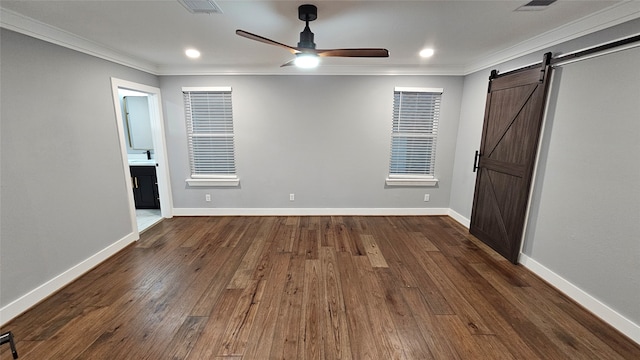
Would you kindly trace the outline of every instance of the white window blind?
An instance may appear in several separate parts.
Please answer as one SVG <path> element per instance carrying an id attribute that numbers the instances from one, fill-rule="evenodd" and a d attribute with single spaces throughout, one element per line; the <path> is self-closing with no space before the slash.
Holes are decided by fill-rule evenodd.
<path id="1" fill-rule="evenodd" d="M 391 151 L 388 185 L 436 185 L 430 181 L 424 182 L 425 179 L 434 179 L 435 171 L 436 148 L 442 89 L 414 88 L 396 88 L 394 92 L 394 102 L 392 128 Z"/>
<path id="2" fill-rule="evenodd" d="M 231 88 L 183 88 L 183 95 L 184 99 L 191 174 L 191 179 L 229 179 L 236 178 L 233 120 L 231 92 Z M 204 185 L 220 185 L 206 183 Z M 194 186 L 197 182 L 190 182 Z"/>

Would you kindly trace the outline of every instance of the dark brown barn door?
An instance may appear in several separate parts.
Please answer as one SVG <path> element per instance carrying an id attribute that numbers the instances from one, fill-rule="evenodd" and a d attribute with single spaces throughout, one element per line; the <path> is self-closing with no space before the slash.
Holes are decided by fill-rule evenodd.
<path id="1" fill-rule="evenodd" d="M 549 65 L 550 55 L 546 55 L 542 65 L 515 71 L 502 75 L 493 72 L 490 78 L 480 150 L 476 157 L 477 162 L 473 167 L 478 171 L 476 181 L 470 227 L 470 232 L 512 262 L 517 264 L 527 207 L 532 176 L 545 104 L 551 69 Z"/>

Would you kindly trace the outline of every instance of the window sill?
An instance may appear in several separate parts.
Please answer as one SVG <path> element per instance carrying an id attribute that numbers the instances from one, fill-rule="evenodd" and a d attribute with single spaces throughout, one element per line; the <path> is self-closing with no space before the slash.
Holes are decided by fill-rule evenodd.
<path id="1" fill-rule="evenodd" d="M 239 186 L 239 178 L 235 177 L 231 178 L 192 178 L 186 179 L 187 184 L 191 187 L 235 187 Z"/>
<path id="2" fill-rule="evenodd" d="M 432 178 L 386 178 L 386 186 L 408 186 L 433 187 L 438 185 L 438 179 Z"/>

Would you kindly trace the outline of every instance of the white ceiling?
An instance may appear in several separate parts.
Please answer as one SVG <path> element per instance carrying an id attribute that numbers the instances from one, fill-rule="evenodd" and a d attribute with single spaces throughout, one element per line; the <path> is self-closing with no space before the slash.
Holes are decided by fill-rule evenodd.
<path id="1" fill-rule="evenodd" d="M 190 13 L 176 0 L 85 0 L 61 1 L 1 0 L 2 27 L 7 28 L 156 74 L 282 74 L 308 72 L 294 67 L 280 68 L 281 64 L 290 60 L 293 56 L 284 49 L 249 40 L 235 35 L 235 29 L 242 29 L 295 47 L 305 23 L 297 19 L 297 6 L 308 2 L 318 7 L 318 19 L 310 24 L 318 48 L 384 47 L 390 50 L 390 57 L 380 59 L 324 58 L 320 68 L 310 71 L 314 73 L 356 74 L 382 73 L 391 74 L 464 74 L 592 32 L 640 17 L 640 0 L 560 0 L 541 11 L 514 11 L 530 0 L 414 1 L 326 1 L 322 0 L 290 1 L 253 0 L 249 1 L 216 1 L 224 13 L 208 15 Z M 194 47 L 201 51 L 202 57 L 193 61 L 185 57 L 184 49 Z M 433 47 L 436 55 L 426 60 L 419 57 L 418 52 L 425 47 Z"/>

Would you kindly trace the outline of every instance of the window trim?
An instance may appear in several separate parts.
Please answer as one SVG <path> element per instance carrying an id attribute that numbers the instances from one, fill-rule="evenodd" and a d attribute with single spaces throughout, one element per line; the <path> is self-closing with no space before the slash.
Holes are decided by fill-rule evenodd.
<path id="1" fill-rule="evenodd" d="M 193 174 L 190 164 L 190 177 L 185 180 L 189 187 L 235 187 L 239 186 L 239 177 L 235 174 L 213 174 L 209 175 L 201 174 Z M 184 95 L 185 92 L 232 92 L 232 87 L 182 87 L 181 91 Z M 189 162 L 191 165 L 191 154 L 191 150 L 189 150 Z M 187 141 L 189 137 L 188 130 L 187 130 Z M 187 124 L 186 114 L 185 116 L 185 124 Z M 235 141 L 234 142 L 234 154 L 235 152 Z M 235 129 L 233 135 L 235 140 Z M 235 165 L 235 155 L 234 157 L 234 167 Z M 186 108 L 184 110 L 186 113 Z"/>
<path id="2" fill-rule="evenodd" d="M 439 180 L 433 175 L 402 174 L 391 174 L 391 160 L 390 158 L 388 173 L 385 183 L 388 186 L 402 186 L 425 187 L 433 187 L 438 185 Z M 404 87 L 395 87 L 393 92 L 418 92 L 433 93 L 443 95 L 443 88 Z M 391 138 L 391 142 L 393 142 L 393 132 L 392 130 Z"/>

